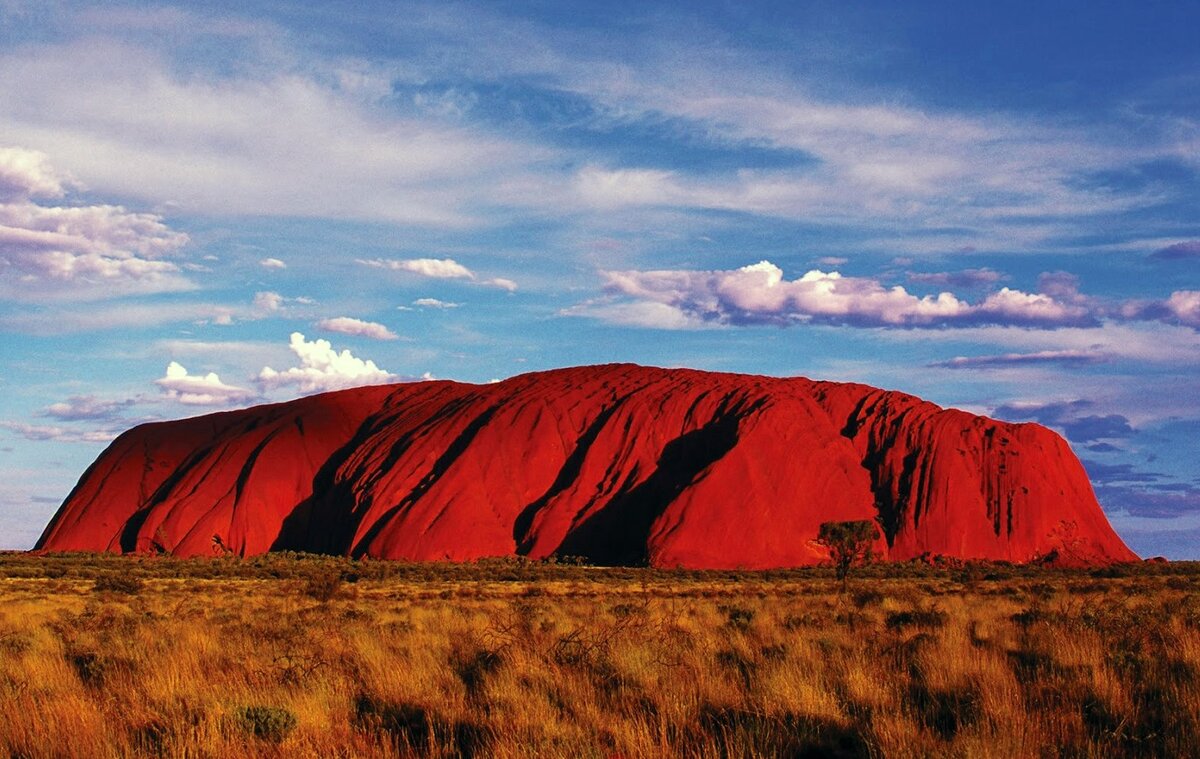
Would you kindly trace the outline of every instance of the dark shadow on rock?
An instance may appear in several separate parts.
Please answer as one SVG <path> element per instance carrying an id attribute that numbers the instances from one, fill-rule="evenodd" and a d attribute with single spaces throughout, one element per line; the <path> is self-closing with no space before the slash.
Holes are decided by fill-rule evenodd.
<path id="1" fill-rule="evenodd" d="M 718 415 L 704 426 L 684 434 L 667 444 L 659 458 L 654 472 L 640 484 L 631 487 L 623 486 L 607 505 L 568 533 L 558 550 L 558 554 L 584 557 L 588 562 L 600 565 L 643 565 L 648 562 L 647 544 L 652 524 L 680 494 L 705 469 L 729 452 L 737 442 L 740 413 L 729 412 Z"/>

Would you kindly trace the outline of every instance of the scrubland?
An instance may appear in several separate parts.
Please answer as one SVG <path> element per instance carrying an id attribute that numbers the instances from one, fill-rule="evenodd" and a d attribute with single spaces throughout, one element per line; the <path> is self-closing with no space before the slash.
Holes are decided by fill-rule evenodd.
<path id="1" fill-rule="evenodd" d="M 826 569 L 757 573 L 612 569 L 499 560 L 467 565 L 419 565 L 282 555 L 242 560 L 0 555 L 0 756 L 25 757 L 456 757 L 1056 757 L 1200 756 L 1200 565 L 1145 565 L 1074 571 L 987 565 L 932 567 L 917 564 L 861 568 L 844 587 Z"/>

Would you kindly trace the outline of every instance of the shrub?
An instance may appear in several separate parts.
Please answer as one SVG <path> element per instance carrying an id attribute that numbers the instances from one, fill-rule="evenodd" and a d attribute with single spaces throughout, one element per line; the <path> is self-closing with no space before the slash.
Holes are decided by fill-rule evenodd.
<path id="1" fill-rule="evenodd" d="M 880 536 L 875 523 L 870 520 L 856 520 L 852 521 L 826 522 L 820 525 L 817 540 L 819 544 L 828 548 L 835 567 L 837 579 L 844 583 L 852 566 L 856 564 L 869 562 L 872 557 L 872 543 Z"/>
<path id="2" fill-rule="evenodd" d="M 139 593 L 143 588 L 144 584 L 142 579 L 133 576 L 118 574 L 104 574 L 95 580 L 93 587 L 94 592 L 107 592 L 131 595 Z"/>
<path id="3" fill-rule="evenodd" d="M 74 651 L 67 654 L 68 660 L 83 683 L 90 686 L 100 686 L 113 669 L 111 660 L 94 651 Z"/>
<path id="4" fill-rule="evenodd" d="M 945 626 L 949 615 L 934 606 L 926 609 L 918 609 L 889 613 L 886 619 L 886 625 L 889 629 L 902 630 L 911 626 L 926 628 L 939 628 Z"/>
<path id="5" fill-rule="evenodd" d="M 855 594 L 853 598 L 854 603 L 859 609 L 882 604 L 886 597 L 883 593 L 873 590 L 865 590 Z"/>
<path id="6" fill-rule="evenodd" d="M 744 607 L 723 605 L 718 608 L 726 617 L 726 623 L 728 627 L 738 630 L 744 630 L 749 628 L 753 621 L 755 614 L 753 610 Z"/>
<path id="7" fill-rule="evenodd" d="M 294 714 L 287 708 L 262 705 L 251 705 L 239 709 L 236 716 L 239 724 L 244 731 L 251 734 L 257 738 L 274 743 L 281 743 L 297 725 L 297 720 Z"/>
<path id="8" fill-rule="evenodd" d="M 340 594 L 344 580 L 340 572 L 334 571 L 321 571 L 315 573 L 307 578 L 301 588 L 303 594 L 321 603 L 327 603 L 333 600 Z"/>

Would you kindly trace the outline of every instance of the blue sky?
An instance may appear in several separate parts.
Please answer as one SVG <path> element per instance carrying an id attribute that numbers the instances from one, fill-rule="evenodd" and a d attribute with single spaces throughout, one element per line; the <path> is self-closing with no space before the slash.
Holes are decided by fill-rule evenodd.
<path id="1" fill-rule="evenodd" d="M 479 382 L 550 367 L 615 361 L 863 382 L 917 394 L 941 404 L 1058 429 L 1085 462 L 1106 513 L 1139 554 L 1200 559 L 1200 49 L 1193 43 L 1200 10 L 1190 3 L 891 4 L 798 3 L 232 4 L 0 2 L 0 548 L 28 547 L 88 464 L 115 434 L 137 422 L 185 416 L 368 382 L 436 377 Z"/>

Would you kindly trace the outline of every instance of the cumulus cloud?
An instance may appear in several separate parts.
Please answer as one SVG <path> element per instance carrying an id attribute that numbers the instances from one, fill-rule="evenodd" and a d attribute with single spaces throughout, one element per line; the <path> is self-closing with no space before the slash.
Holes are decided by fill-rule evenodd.
<path id="1" fill-rule="evenodd" d="M 380 368 L 372 360 L 364 360 L 353 356 L 349 350 L 335 351 L 330 342 L 322 339 L 308 341 L 302 333 L 295 332 L 290 335 L 289 347 L 299 360 L 299 365 L 280 371 L 265 366 L 258 375 L 258 383 L 265 390 L 294 386 L 302 393 L 306 394 L 366 385 L 381 384 L 396 380 L 396 376 Z"/>
<path id="2" fill-rule="evenodd" d="M 34 199 L 65 196 L 64 180 L 51 169 L 44 154 L 17 148 L 0 149 L 0 269 L 5 275 L 0 281 L 0 297 L 36 299 L 50 297 L 96 299 L 125 294 L 176 291 L 192 287 L 175 264 L 161 259 L 187 244 L 188 235 L 171 230 L 157 214 L 129 212 L 121 206 L 103 205 L 81 206 L 43 206 Z"/>
<path id="3" fill-rule="evenodd" d="M 1200 258 L 1200 240 L 1188 240 L 1169 245 L 1155 251 L 1150 257 L 1161 260 L 1183 260 Z"/>
<path id="4" fill-rule="evenodd" d="M 336 317 L 319 320 L 315 325 L 319 329 L 348 335 L 365 337 L 377 340 L 397 340 L 399 336 L 383 324 L 358 319 L 350 317 Z"/>
<path id="5" fill-rule="evenodd" d="M 217 406 L 248 402 L 257 396 L 253 391 L 225 384 L 216 373 L 210 372 L 204 375 L 191 375 L 179 362 L 171 361 L 166 368 L 165 376 L 155 381 L 167 398 L 185 405 L 208 405 Z"/>
<path id="6" fill-rule="evenodd" d="M 1086 306 L 1064 302 L 1046 293 L 1028 293 L 1004 287 L 1000 291 L 990 294 L 974 309 L 975 321 L 987 323 L 1036 325 L 1049 326 L 1082 325 L 1095 323 L 1096 319 Z"/>
<path id="7" fill-rule="evenodd" d="M 420 298 L 413 301 L 411 305 L 421 308 L 427 308 L 444 309 L 457 308 L 461 304 L 443 301 L 435 298 Z"/>
<path id="8" fill-rule="evenodd" d="M 800 322 L 816 322 L 893 327 L 931 327 L 952 324 L 1016 324 L 1032 326 L 1053 326 L 1088 323 L 1092 318 L 1085 307 L 1061 301 L 1043 293 L 1028 293 L 1003 287 L 975 305 L 948 292 L 922 296 L 910 293 L 902 286 L 887 287 L 876 279 L 844 276 L 835 271 L 811 270 L 795 280 L 787 280 L 779 267 L 767 260 L 734 270 L 714 271 L 603 271 L 608 291 L 615 295 L 658 305 L 659 316 L 665 316 L 664 305 L 678 314 L 669 320 L 680 326 L 697 322 L 725 324 L 788 324 Z M 604 318 L 622 312 L 594 306 L 575 311 Z"/>
<path id="9" fill-rule="evenodd" d="M 981 369 L 1004 368 L 1032 365 L 1050 364 L 1071 366 L 1101 363 L 1112 359 L 1111 354 L 1097 350 L 1062 349 L 1064 350 L 1048 350 L 1024 353 L 1013 353 L 965 357 L 961 356 L 944 361 L 931 363 L 926 366 L 937 368 L 966 369 Z"/>
<path id="10" fill-rule="evenodd" d="M 408 272 L 431 278 L 444 279 L 474 279 L 475 275 L 471 270 L 452 259 L 415 258 L 417 259 L 375 259 L 369 260 L 357 259 L 359 264 L 377 268 Z"/>
<path id="11" fill-rule="evenodd" d="M 269 257 L 259 261 L 259 265 L 263 268 L 269 269 L 280 270 L 287 268 L 287 264 L 283 261 L 277 258 Z"/>

